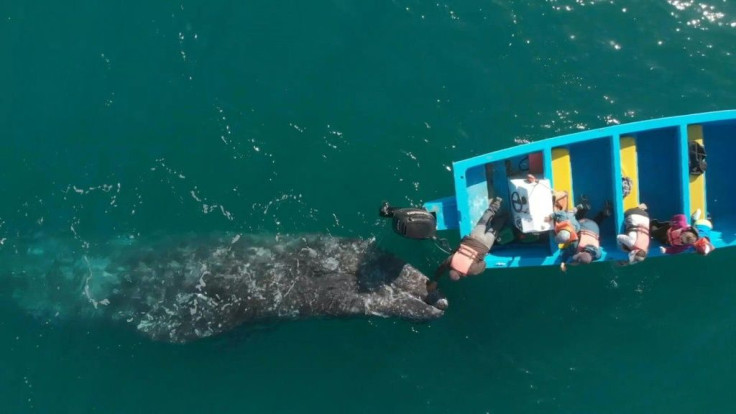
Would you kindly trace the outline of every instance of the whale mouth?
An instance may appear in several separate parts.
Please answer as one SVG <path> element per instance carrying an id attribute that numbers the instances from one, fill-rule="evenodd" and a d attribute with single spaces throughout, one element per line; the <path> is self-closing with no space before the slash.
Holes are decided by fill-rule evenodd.
<path id="1" fill-rule="evenodd" d="M 424 298 L 424 302 L 431 306 L 440 310 L 445 311 L 449 306 L 449 302 L 447 298 L 437 289 L 427 294 Z"/>
<path id="2" fill-rule="evenodd" d="M 360 261 L 357 272 L 358 292 L 372 296 L 380 303 L 381 314 L 416 321 L 427 321 L 441 317 L 445 313 L 441 307 L 445 304 L 436 302 L 442 297 L 430 298 L 427 286 L 429 279 L 424 273 L 397 256 L 371 244 L 365 251 Z M 440 293 L 436 291 L 432 291 L 436 296 Z"/>
<path id="3" fill-rule="evenodd" d="M 423 320 L 431 320 L 442 316 L 449 305 L 447 298 L 437 289 L 428 292 L 427 286 L 429 279 L 426 275 L 408 263 L 403 263 L 399 277 L 392 281 L 392 285 L 396 286 L 416 299 L 417 305 L 423 309 L 411 313 L 414 315 L 419 312 L 424 317 L 417 318 Z"/>
<path id="4" fill-rule="evenodd" d="M 444 311 L 449 307 L 449 303 L 447 299 L 445 298 L 441 298 L 431 305 L 438 309 Z"/>

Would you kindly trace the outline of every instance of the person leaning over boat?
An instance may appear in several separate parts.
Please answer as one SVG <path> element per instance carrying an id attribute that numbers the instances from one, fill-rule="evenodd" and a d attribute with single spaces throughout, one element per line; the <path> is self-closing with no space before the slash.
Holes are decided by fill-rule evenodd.
<path id="1" fill-rule="evenodd" d="M 611 215 L 611 203 L 607 201 L 604 207 L 592 220 L 585 217 L 590 208 L 586 197 L 583 202 L 577 206 L 577 212 L 575 215 L 580 227 L 576 237 L 573 241 L 566 243 L 562 251 L 560 268 L 563 272 L 567 270 L 567 263 L 573 265 L 584 264 L 588 264 L 601 258 L 602 254 L 600 247 L 600 230 L 599 226 L 603 220 Z"/>
<path id="2" fill-rule="evenodd" d="M 646 204 L 642 203 L 636 207 L 628 209 L 624 213 L 625 233 L 617 235 L 617 241 L 622 250 L 628 253 L 628 264 L 633 264 L 645 260 L 648 254 L 650 239 L 649 231 L 650 227 L 650 220 Z"/>
<path id="3" fill-rule="evenodd" d="M 692 226 L 698 231 L 699 237 L 693 245 L 697 253 L 703 255 L 707 255 L 716 248 L 710 243 L 710 233 L 713 228 L 712 222 L 707 218 L 701 218 L 701 210 L 697 209 L 695 213 L 691 216 Z"/>
<path id="4" fill-rule="evenodd" d="M 452 280 L 458 280 L 464 276 L 481 274 L 486 268 L 485 257 L 493 246 L 498 231 L 503 224 L 503 220 L 495 219 L 500 208 L 502 199 L 496 196 L 492 201 L 469 235 L 462 239 L 459 246 L 452 253 L 437 269 L 432 280 L 427 282 L 427 288 L 428 292 L 436 291 L 438 279 L 447 272 Z"/>
<path id="5" fill-rule="evenodd" d="M 552 198 L 554 213 L 544 220 L 554 223 L 553 231 L 555 240 L 564 250 L 571 243 L 577 240 L 580 229 L 580 224 L 577 218 L 577 206 L 571 210 L 568 209 L 568 194 L 566 191 L 552 190 Z M 538 180 L 530 173 L 527 177 L 527 181 L 531 183 Z"/>
<path id="6" fill-rule="evenodd" d="M 689 224 L 685 214 L 677 214 L 672 217 L 670 221 L 665 222 L 654 219 L 650 221 L 650 236 L 659 242 L 664 246 L 660 246 L 660 251 L 665 254 L 677 254 L 686 251 L 692 247 L 699 237 L 697 230 Z"/>
<path id="7" fill-rule="evenodd" d="M 581 227 L 576 215 L 576 211 L 566 211 L 556 211 L 552 216 L 554 224 L 554 235 L 556 243 L 563 245 L 563 250 L 571 243 L 576 241 Z"/>

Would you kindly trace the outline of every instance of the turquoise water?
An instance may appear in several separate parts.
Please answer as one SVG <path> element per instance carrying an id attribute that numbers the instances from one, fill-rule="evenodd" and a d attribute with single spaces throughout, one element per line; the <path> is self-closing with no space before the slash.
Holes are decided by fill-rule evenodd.
<path id="1" fill-rule="evenodd" d="M 0 3 L 0 160 L 0 236 L 4 257 L 12 256 L 14 241 L 27 236 L 70 239 L 80 250 L 106 237 L 140 238 L 161 233 L 225 231 L 260 234 L 329 233 L 338 236 L 376 237 L 379 243 L 429 273 L 444 256 L 431 245 L 398 239 L 375 213 L 382 199 L 408 206 L 452 193 L 451 161 L 560 133 L 656 117 L 736 107 L 736 5 L 726 1 L 457 1 L 437 3 L 398 0 L 310 2 L 287 5 L 270 2 L 47 2 L 43 4 L 15 1 Z M 453 304 L 444 318 L 425 325 L 385 319 L 315 320 L 253 326 L 186 346 L 152 343 L 127 326 L 69 311 L 49 312 L 49 303 L 30 304 L 8 280 L 6 263 L 0 269 L 0 404 L 3 412 L 533 412 L 545 413 L 734 412 L 736 283 L 730 270 L 734 252 L 718 251 L 707 258 L 679 257 L 623 269 L 600 265 L 561 274 L 555 269 L 497 271 L 443 287 Z"/>

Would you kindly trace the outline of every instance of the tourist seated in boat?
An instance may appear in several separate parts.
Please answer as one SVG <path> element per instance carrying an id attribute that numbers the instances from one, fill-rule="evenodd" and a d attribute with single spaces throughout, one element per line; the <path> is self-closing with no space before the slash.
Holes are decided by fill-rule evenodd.
<path id="1" fill-rule="evenodd" d="M 552 219 L 555 225 L 554 234 L 555 232 L 555 237 L 559 237 L 565 239 L 569 237 L 571 232 L 576 233 L 580 230 L 580 224 L 576 216 L 577 209 L 576 211 L 557 211 L 552 215 Z"/>
<path id="2" fill-rule="evenodd" d="M 698 240 L 699 234 L 697 230 L 689 224 L 685 214 L 676 214 L 668 221 L 660 221 L 653 218 L 650 222 L 650 233 L 651 237 L 661 243 L 660 252 L 667 254 L 677 254 L 694 247 L 694 243 Z"/>
<path id="3" fill-rule="evenodd" d="M 650 220 L 646 204 L 642 203 L 636 207 L 628 209 L 624 213 L 624 225 L 625 229 L 624 234 L 617 235 L 617 242 L 623 251 L 628 252 L 628 261 L 620 264 L 634 264 L 645 260 L 648 254 L 650 242 Z"/>
<path id="4" fill-rule="evenodd" d="M 699 237 L 693 245 L 694 248 L 697 253 L 703 255 L 707 255 L 716 248 L 710 243 L 710 233 L 713 228 L 712 222 L 707 218 L 701 218 L 701 209 L 698 209 L 691 217 L 692 226 L 698 231 Z"/>
<path id="5" fill-rule="evenodd" d="M 489 204 L 488 208 L 476 224 L 469 235 L 462 239 L 459 246 L 451 254 L 437 269 L 432 280 L 427 283 L 427 289 L 430 294 L 427 299 L 431 301 L 433 296 L 431 293 L 436 291 L 438 279 L 447 272 L 452 280 L 458 280 L 463 277 L 480 274 L 486 270 L 485 258 L 495 242 L 498 231 L 503 227 L 506 218 L 499 213 L 502 199 L 496 196 Z"/>
<path id="6" fill-rule="evenodd" d="M 555 241 L 561 245 L 565 245 L 573 241 L 577 240 L 577 235 L 580 230 L 580 224 L 577 215 L 577 208 L 573 208 L 573 210 L 568 210 L 566 201 L 563 204 L 559 204 L 560 199 L 558 196 L 560 192 L 555 191 L 553 196 L 554 208 L 554 212 L 551 217 L 554 224 L 553 232 L 554 232 Z M 562 200 L 566 200 L 567 195 L 567 194 L 563 192 L 565 198 Z"/>
<path id="7" fill-rule="evenodd" d="M 565 235 L 567 239 L 563 246 L 561 258 L 560 270 L 566 271 L 567 264 L 575 265 L 582 264 L 588 264 L 601 258 L 602 254 L 600 247 L 600 230 L 599 226 L 603 220 L 612 215 L 612 206 L 610 202 L 606 202 L 603 209 L 597 213 L 593 219 L 585 218 L 590 209 L 590 204 L 587 197 L 583 197 L 583 201 L 576 206 L 576 212 L 574 217 L 579 224 L 580 229 L 574 237 L 567 231 L 562 231 L 556 234 L 556 241 L 562 241 L 561 233 Z"/>
<path id="8" fill-rule="evenodd" d="M 567 210 L 567 204 L 558 206 L 556 203 L 555 210 L 551 217 L 554 224 L 553 232 L 554 232 L 555 241 L 560 244 L 562 249 L 566 248 L 568 244 L 577 240 L 577 236 L 581 229 L 580 223 L 578 219 L 584 217 L 588 210 L 580 210 L 576 207 L 571 210 Z"/>
<path id="9" fill-rule="evenodd" d="M 564 245 L 577 239 L 577 234 L 580 230 L 580 224 L 578 221 L 578 210 L 577 206 L 570 209 L 568 191 L 552 190 L 552 194 L 553 208 L 554 212 L 551 217 L 554 224 L 554 230 L 555 239 L 558 244 Z M 529 176 L 528 180 L 534 177 Z"/>

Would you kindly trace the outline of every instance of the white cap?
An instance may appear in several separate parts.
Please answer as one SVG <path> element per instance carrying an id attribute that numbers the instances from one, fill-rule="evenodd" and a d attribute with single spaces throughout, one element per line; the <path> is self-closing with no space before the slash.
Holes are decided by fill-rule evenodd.
<path id="1" fill-rule="evenodd" d="M 555 236 L 555 241 L 560 244 L 565 243 L 570 239 L 571 235 L 569 231 L 567 230 L 560 230 Z"/>

